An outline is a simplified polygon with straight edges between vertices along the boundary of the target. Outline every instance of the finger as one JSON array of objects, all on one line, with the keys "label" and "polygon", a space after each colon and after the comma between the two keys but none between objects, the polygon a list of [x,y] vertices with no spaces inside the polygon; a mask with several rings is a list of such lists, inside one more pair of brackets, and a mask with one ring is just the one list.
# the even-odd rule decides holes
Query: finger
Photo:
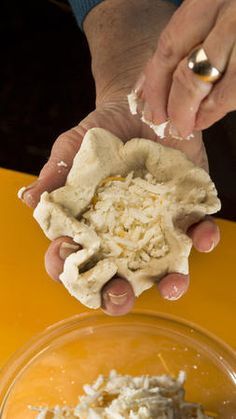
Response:
[{"label": "finger", "polygon": [[26,189],[23,194],[23,199],[26,204],[34,208],[37,204],[40,198],[40,195],[46,190],[49,192],[64,185],[69,171],[72,165],[73,159],[80,147],[85,132],[82,127],[78,126],[62,134],[55,142],[52,148],[50,157],[48,161],[40,172],[38,180],[28,187]]},{"label": "finger", "polygon": [[144,95],[149,109],[147,117],[144,113],[145,118],[152,121],[157,124],[164,122],[167,118],[167,110],[168,98],[172,82],[172,75],[180,61],[189,54],[190,51],[197,45],[203,42],[209,32],[214,25],[222,0],[215,0],[214,3],[210,0],[206,0],[203,2],[193,0],[189,0],[184,2],[174,15],[167,26],[162,33],[159,39],[157,49],[152,59],[147,65],[144,72],[146,80],[143,86]]},{"label": "finger", "polygon": [[188,137],[192,133],[194,129],[196,116],[201,102],[210,92],[212,88],[212,84],[201,80],[187,67],[187,58],[185,58],[179,64],[173,76],[173,81],[170,92],[168,102],[168,115],[176,130],[176,134],[184,138]]},{"label": "finger", "polygon": [[[103,287],[102,294],[102,308],[107,314],[114,315],[121,315],[125,314],[131,310],[135,299],[133,290],[130,284],[124,278],[113,278]],[[55,280],[59,280],[59,276],[63,271],[64,261],[69,255],[79,250],[80,246],[68,237],[60,237],[51,243],[45,255],[45,265],[47,273]]]},{"label": "finger", "polygon": [[[222,103],[217,103],[219,106],[216,112],[217,117],[223,116],[233,100],[235,107],[235,88],[233,82],[235,83],[235,76],[229,86],[234,90],[225,92],[224,87],[224,83],[216,84],[214,89],[211,83],[202,82],[192,71],[187,68],[187,59],[181,62],[174,74],[168,105],[168,113],[172,122],[179,132],[184,136],[189,135],[194,129],[200,129],[196,124],[196,119],[199,109],[204,98],[208,97],[205,102],[205,105],[212,106],[212,96],[214,91],[223,94]],[[232,7],[223,8],[214,26],[204,41],[202,46],[212,66],[216,67],[219,71],[223,72],[227,65],[235,43],[236,35],[236,7],[235,2],[226,2]],[[231,67],[235,69],[235,65],[228,66],[231,74]],[[201,129],[206,128],[201,125]]]},{"label": "finger", "polygon": [[234,47],[236,38],[236,4],[234,0],[224,2],[223,6],[220,11],[217,18],[214,26],[209,33],[202,44],[203,47],[206,53],[209,58],[212,65],[222,72],[224,71],[229,60],[229,58]]},{"label": "finger", "polygon": [[213,250],[218,244],[220,240],[220,232],[219,228],[212,217],[206,217],[206,219],[190,227],[188,234],[191,238],[193,242],[193,246],[200,252],[209,252]]},{"label": "finger", "polygon": [[58,281],[59,281],[59,276],[63,271],[64,262],[66,258],[71,254],[79,250],[81,247],[70,238],[68,237],[61,237],[51,242],[45,255],[45,266],[46,270],[50,277]]},{"label": "finger", "polygon": [[[135,136],[137,131],[137,126],[132,119],[131,115],[127,114],[126,109],[123,105],[123,98],[119,105],[117,105],[112,102],[102,109],[97,109],[89,114],[79,125],[61,135],[56,141],[53,146],[49,160],[40,173],[39,178],[36,182],[22,191],[21,189],[18,196],[24,200],[26,204],[32,207],[36,206],[40,198],[40,195],[46,190],[49,192],[64,185],[69,171],[72,165],[73,160],[81,145],[84,136],[87,131],[94,127],[102,127],[105,129],[109,130],[115,135],[124,140],[126,140]],[[124,112],[125,108],[125,119],[120,118],[120,113]],[[127,137],[127,131],[129,134]]]},{"label": "finger", "polygon": [[157,285],[158,288],[160,293],[163,298],[172,301],[177,300],[183,296],[187,291],[189,286],[189,277],[190,276],[177,273],[172,273],[167,275],[163,278],[161,280]]},{"label": "finger", "polygon": [[102,307],[103,311],[110,315],[116,316],[123,315],[127,313],[132,309],[135,299],[134,293],[132,288],[128,281],[122,278],[115,277],[111,280],[103,287],[102,294]]},{"label": "finger", "polygon": [[210,95],[202,102],[197,115],[195,126],[198,129],[205,129],[212,125],[216,122],[224,117],[227,113],[231,111],[236,110],[236,46],[232,52],[228,67],[225,74],[222,78],[214,87]]}]

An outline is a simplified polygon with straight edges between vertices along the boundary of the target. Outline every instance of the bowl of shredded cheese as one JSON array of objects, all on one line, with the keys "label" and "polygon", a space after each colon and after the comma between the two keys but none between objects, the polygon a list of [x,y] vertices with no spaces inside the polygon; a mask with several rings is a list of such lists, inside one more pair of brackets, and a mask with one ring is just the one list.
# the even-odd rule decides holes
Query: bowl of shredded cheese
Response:
[{"label": "bowl of shredded cheese", "polygon": [[161,313],[133,312],[125,316],[114,318],[101,314],[82,314],[62,321],[50,327],[32,340],[12,358],[0,374],[0,418],[5,419],[59,419],[66,418],[97,419],[102,418],[106,419],[183,418],[216,418],[231,419],[236,418],[236,355],[232,349],[215,337],[195,325],[178,318]]}]

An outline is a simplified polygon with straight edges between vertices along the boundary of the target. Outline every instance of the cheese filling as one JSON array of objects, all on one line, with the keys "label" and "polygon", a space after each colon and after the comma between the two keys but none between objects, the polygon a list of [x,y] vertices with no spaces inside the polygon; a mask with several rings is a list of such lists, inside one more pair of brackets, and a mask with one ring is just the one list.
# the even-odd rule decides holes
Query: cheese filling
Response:
[{"label": "cheese filling", "polygon": [[100,184],[88,210],[83,214],[82,219],[86,225],[91,226],[100,238],[102,243],[101,252],[103,257],[121,257],[126,259],[128,268],[132,270],[137,270],[142,268],[149,262],[151,258],[159,258],[165,256],[169,251],[169,247],[165,237],[162,213],[164,207],[168,201],[169,192],[167,187],[158,183],[150,173],[146,174],[143,179],[139,177],[134,178],[133,171],[127,177],[123,178],[119,176],[107,178]]}]

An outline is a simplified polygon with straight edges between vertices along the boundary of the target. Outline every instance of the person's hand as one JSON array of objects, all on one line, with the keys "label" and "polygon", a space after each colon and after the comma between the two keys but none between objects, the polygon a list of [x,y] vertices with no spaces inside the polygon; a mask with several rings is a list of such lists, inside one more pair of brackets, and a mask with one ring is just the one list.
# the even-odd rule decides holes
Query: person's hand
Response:
[{"label": "person's hand", "polygon": [[[101,127],[111,131],[120,138],[125,141],[134,137],[144,137],[158,142],[158,139],[151,129],[137,118],[130,115],[127,102],[113,101],[113,103],[108,103],[100,107],[89,115],[77,126],[61,135],[56,141],[52,149],[51,155],[49,160],[43,168],[36,183],[33,184],[24,194],[24,201],[30,206],[35,207],[39,201],[41,193],[46,190],[51,191],[58,187],[63,186],[75,155],[79,149],[85,133],[89,128],[96,127]],[[105,311],[112,315],[118,315],[127,313],[132,308],[134,301],[134,296],[132,288],[126,280],[121,278],[114,278],[107,283],[102,291],[102,306]],[[46,270],[51,277],[58,280],[60,274],[63,270],[64,261],[67,256],[78,249],[70,237],[60,237],[52,242],[49,247],[45,257]],[[211,218],[207,218],[197,225],[190,228],[189,235],[192,238],[194,247],[200,251],[207,252],[213,249],[217,244],[219,240],[219,232],[217,227]],[[187,290],[189,283],[189,277],[181,274],[173,273],[167,275],[158,283],[158,287],[161,294],[165,299],[175,300],[181,297]],[[190,141],[182,141],[165,140],[165,145],[172,146],[185,152],[191,160],[206,169],[207,165],[206,156],[200,134]],[[68,166],[57,166],[62,159]]]},{"label": "person's hand", "polygon": [[[148,138],[154,141],[158,140],[154,132],[137,117],[132,116],[129,111],[126,96],[131,90],[133,84],[147,59],[151,56],[159,34],[166,22],[170,17],[175,9],[171,3],[157,0],[143,0],[142,2],[122,0],[108,0],[95,7],[88,15],[85,22],[85,31],[89,42],[92,58],[92,66],[95,79],[97,96],[97,105],[96,110],[87,116],[79,125],[59,136],[52,149],[50,159],[43,168],[37,181],[24,192],[23,199],[31,208],[36,206],[43,191],[51,191],[64,185],[68,173],[70,169],[75,155],[79,149],[86,131],[93,127],[101,127],[110,131],[124,141],[137,137]],[[131,310],[134,300],[133,290],[127,281],[123,278],[113,278],[104,287],[102,291],[102,307],[108,314],[115,315],[124,314]],[[57,280],[63,268],[65,258],[72,252],[76,251],[75,243],[68,237],[61,237],[51,242],[45,257],[46,269],[50,276]],[[213,249],[219,241],[219,231],[211,218],[207,218],[197,225],[190,228],[189,233],[193,241],[194,247],[200,251],[207,252]],[[180,298],[187,290],[190,277],[173,273],[164,277],[158,284],[159,291],[163,297],[172,300]],[[182,150],[195,163],[207,169],[207,160],[200,133],[190,141],[183,141],[165,140],[165,144]],[[57,165],[62,159],[67,166]]]},{"label": "person's hand", "polygon": [[[185,0],[172,17],[159,38],[157,49],[144,70],[145,79],[142,89],[142,97],[145,102],[145,117],[156,124],[160,124],[169,118],[175,128],[176,134],[185,138],[195,130],[202,130],[210,126],[229,112],[236,109],[236,0]],[[201,44],[212,65],[224,73],[221,79],[214,84],[200,80],[187,66],[187,58],[193,48]]]}]

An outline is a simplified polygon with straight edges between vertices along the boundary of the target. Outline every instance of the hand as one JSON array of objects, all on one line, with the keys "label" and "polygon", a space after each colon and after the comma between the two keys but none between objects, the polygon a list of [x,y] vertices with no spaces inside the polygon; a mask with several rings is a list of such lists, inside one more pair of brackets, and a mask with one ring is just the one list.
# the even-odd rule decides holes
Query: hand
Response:
[{"label": "hand", "polygon": [[[92,67],[96,85],[97,101],[97,109],[90,114],[76,127],[61,135],[54,144],[49,160],[40,173],[38,181],[27,190],[23,196],[24,201],[32,207],[36,206],[43,190],[51,191],[64,185],[75,155],[79,149],[86,131],[93,127],[102,127],[112,132],[125,141],[131,138],[140,137],[158,140],[154,132],[137,117],[133,117],[129,111],[126,96],[130,91],[141,69],[153,52],[156,41],[161,31],[175,9],[172,3],[159,0],[143,0],[142,2],[122,0],[109,0],[102,2],[89,13],[85,21],[84,27],[92,55]],[[131,309],[134,302],[134,295],[131,287],[125,279],[113,278],[102,290],[102,309],[112,315],[119,315],[127,313]],[[62,271],[65,258],[76,249],[62,243],[73,245],[71,238],[63,237],[52,242],[45,257],[46,269],[50,276],[57,280]],[[216,246],[219,240],[219,230],[210,217],[190,229],[189,234],[192,238],[194,247],[201,251],[210,251]],[[158,287],[161,294],[164,298],[177,299],[187,290],[190,277],[174,273],[168,275],[159,282]],[[200,133],[192,141],[178,141],[168,140],[164,144],[180,149],[186,153],[191,160],[202,167],[207,168],[207,160]],[[57,165],[62,160],[67,163],[67,167]]]},{"label": "hand", "polygon": [[[173,16],[160,36],[156,51],[144,70],[145,79],[142,89],[142,97],[145,102],[145,117],[158,125],[169,118],[176,129],[176,135],[180,135],[185,138],[195,130],[202,130],[210,126],[229,112],[236,109],[236,2],[232,0],[207,0],[201,1],[185,0]],[[187,66],[187,58],[192,49],[200,43],[203,47],[212,65],[225,74],[215,85],[200,80]]]},{"label": "hand", "polygon": [[[103,105],[89,115],[76,127],[63,134],[56,140],[49,160],[42,170],[39,177],[38,181],[31,186],[24,194],[24,201],[30,206],[35,207],[39,201],[41,193],[45,190],[50,191],[64,185],[69,170],[72,164],[73,159],[80,147],[85,133],[89,128],[96,127],[102,127],[111,131],[116,135],[125,141],[133,137],[144,137],[158,142],[158,139],[151,129],[129,114],[127,102],[122,102],[117,100]],[[134,302],[134,296],[133,291],[130,285],[125,279],[119,278],[114,278],[105,285],[102,291],[102,306],[103,310],[112,315],[117,315],[124,314],[131,310]],[[60,274],[63,270],[64,259],[71,253],[76,251],[75,243],[68,237],[60,237],[52,242],[49,247],[45,257],[46,270],[51,277],[58,280]],[[206,252],[212,250],[217,244],[219,240],[219,232],[217,227],[211,218],[208,218],[197,225],[190,228],[189,233],[193,241],[193,245],[200,251]],[[172,300],[180,298],[187,290],[189,283],[189,277],[179,274],[173,273],[166,276],[157,285],[162,296]],[[179,141],[167,140],[164,144],[180,149],[186,153],[188,157],[199,165],[206,168],[207,164],[205,152],[200,134],[190,141]],[[67,165],[67,167],[57,165],[62,159]]]}]

